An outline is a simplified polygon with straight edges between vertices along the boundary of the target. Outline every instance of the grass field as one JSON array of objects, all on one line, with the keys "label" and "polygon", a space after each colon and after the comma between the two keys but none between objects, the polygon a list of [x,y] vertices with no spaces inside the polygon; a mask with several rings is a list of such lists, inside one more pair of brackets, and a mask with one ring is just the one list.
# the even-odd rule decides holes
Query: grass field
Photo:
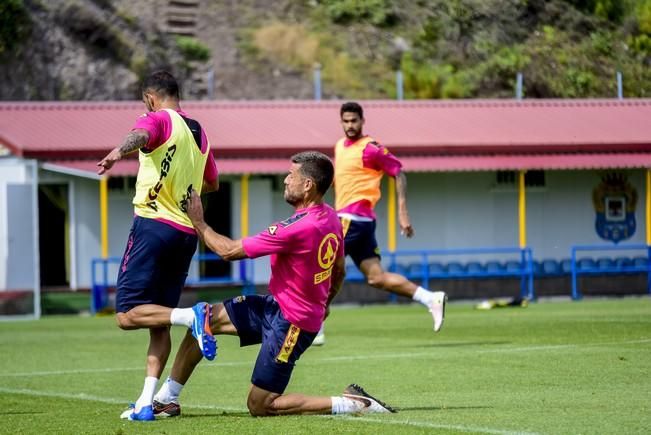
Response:
[{"label": "grass field", "polygon": [[[428,313],[420,306],[391,305],[356,308],[335,308],[327,324],[327,344],[322,348],[311,348],[299,362],[287,391],[337,396],[348,383],[357,382],[373,394],[401,410],[398,414],[356,417],[324,416],[253,418],[246,413],[245,400],[257,347],[239,349],[236,337],[219,337],[219,354],[214,363],[202,362],[182,394],[183,417],[153,422],[127,422],[117,419],[127,402],[135,400],[142,386],[147,331],[120,331],[111,317],[52,316],[36,321],[0,322],[0,434],[145,434],[250,433],[279,434],[474,433],[507,434],[523,433],[572,434],[651,433],[651,298],[541,302],[522,308],[477,311],[468,303],[450,303],[443,332],[434,335]],[[184,332],[179,327],[173,331],[176,343]]]}]

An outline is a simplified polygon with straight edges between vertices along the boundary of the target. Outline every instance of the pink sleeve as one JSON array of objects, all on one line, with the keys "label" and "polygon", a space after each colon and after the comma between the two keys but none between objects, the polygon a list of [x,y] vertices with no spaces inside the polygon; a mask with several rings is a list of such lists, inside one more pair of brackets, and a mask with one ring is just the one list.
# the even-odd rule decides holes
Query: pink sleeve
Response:
[{"label": "pink sleeve", "polygon": [[370,142],[364,150],[362,159],[365,167],[377,170],[381,170],[390,176],[394,177],[398,175],[402,167],[401,162],[392,154],[391,154],[387,148],[375,142]]},{"label": "pink sleeve", "polygon": [[203,179],[208,183],[214,183],[217,179],[218,175],[218,171],[215,160],[212,154],[213,153],[209,153],[207,159],[204,171]]},{"label": "pink sleeve", "polygon": [[262,256],[290,251],[291,243],[291,230],[284,228],[278,224],[273,224],[263,231],[253,236],[247,237],[242,240],[244,250],[248,258],[257,258]]},{"label": "pink sleeve", "polygon": [[170,138],[172,127],[170,115],[164,110],[156,112],[149,112],[141,116],[136,122],[133,129],[143,129],[149,132],[149,138],[148,143],[144,146],[149,150],[154,150]]}]

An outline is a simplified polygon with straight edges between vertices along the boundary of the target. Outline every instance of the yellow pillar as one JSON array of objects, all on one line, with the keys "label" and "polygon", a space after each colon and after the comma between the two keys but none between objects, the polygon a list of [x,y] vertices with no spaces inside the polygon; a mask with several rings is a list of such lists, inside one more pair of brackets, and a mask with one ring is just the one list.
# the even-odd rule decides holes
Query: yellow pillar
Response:
[{"label": "yellow pillar", "polygon": [[387,236],[388,250],[393,253],[396,249],[396,196],[395,179],[392,177],[388,177],[388,185],[387,208],[387,230],[388,238]]},{"label": "yellow pillar", "polygon": [[100,221],[101,229],[100,227],[101,239],[101,252],[102,258],[108,258],[109,247],[108,246],[108,177],[102,177],[100,180]]},{"label": "yellow pillar", "polygon": [[519,247],[522,249],[527,246],[526,231],[526,210],[525,179],[525,175],[526,171],[522,170],[523,171],[519,171],[519,203],[518,201],[519,209]]},{"label": "yellow pillar", "polygon": [[648,246],[651,246],[651,169],[647,169],[646,172],[646,217],[645,215],[646,221],[646,241]]},{"label": "yellow pillar", "polygon": [[241,234],[241,238],[247,237],[249,230],[249,180],[250,174],[243,174],[241,180],[241,207],[240,218]]}]

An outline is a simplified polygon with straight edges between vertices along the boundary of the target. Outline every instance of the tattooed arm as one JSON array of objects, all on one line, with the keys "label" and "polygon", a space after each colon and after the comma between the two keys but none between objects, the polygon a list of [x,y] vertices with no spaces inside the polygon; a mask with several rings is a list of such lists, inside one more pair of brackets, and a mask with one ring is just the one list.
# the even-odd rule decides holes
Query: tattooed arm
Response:
[{"label": "tattooed arm", "polygon": [[110,170],[115,163],[116,162],[126,155],[146,145],[149,139],[149,132],[144,129],[134,129],[126,136],[121,145],[115,148],[96,165],[99,167],[97,174],[101,175]]},{"label": "tattooed arm", "polygon": [[399,222],[402,234],[409,238],[411,238],[414,234],[414,230],[411,224],[407,208],[406,192],[407,188],[407,182],[406,177],[402,171],[395,177],[398,202],[398,206]]}]

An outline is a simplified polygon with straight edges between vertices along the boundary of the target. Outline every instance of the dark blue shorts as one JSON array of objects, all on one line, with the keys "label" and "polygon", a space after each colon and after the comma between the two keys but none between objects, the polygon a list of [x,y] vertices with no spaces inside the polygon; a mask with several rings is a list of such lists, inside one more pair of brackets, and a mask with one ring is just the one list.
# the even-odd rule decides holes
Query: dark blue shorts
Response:
[{"label": "dark blue shorts", "polygon": [[280,394],[284,392],[289,382],[295,363],[303,353],[312,343],[317,334],[302,330],[285,319],[278,304],[271,295],[255,295],[251,296],[239,296],[223,302],[231,322],[237,330],[241,346],[245,346],[262,343],[256,362],[251,379],[252,384],[265,390]]},{"label": "dark blue shorts", "polygon": [[173,308],[177,306],[188,272],[189,266],[197,245],[197,236],[178,230],[167,224],[151,219],[135,216],[118,274],[116,300],[116,312],[126,312],[136,306],[146,304],[156,304]]},{"label": "dark blue shorts", "polygon": [[356,221],[345,218],[341,218],[342,225],[344,233],[344,239],[345,253],[351,257],[358,268],[359,268],[362,261],[371,258],[380,258],[380,251],[375,236],[376,224],[375,220],[369,222],[363,221]]}]

